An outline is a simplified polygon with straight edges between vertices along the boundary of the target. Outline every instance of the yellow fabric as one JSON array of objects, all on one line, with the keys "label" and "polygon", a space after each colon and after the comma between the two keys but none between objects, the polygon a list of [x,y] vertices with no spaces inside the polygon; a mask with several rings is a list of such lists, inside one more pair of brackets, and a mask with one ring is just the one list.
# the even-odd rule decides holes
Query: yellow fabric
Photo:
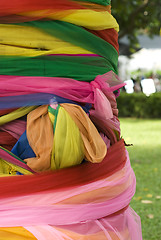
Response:
[{"label": "yellow fabric", "polygon": [[74,45],[49,35],[38,29],[33,27],[4,24],[0,24],[0,55],[19,56],[26,56],[33,57],[42,55],[53,54],[88,54],[93,53],[80,47],[74,46]]},{"label": "yellow fabric", "polygon": [[59,109],[54,135],[53,151],[52,152],[51,167],[53,170],[56,166],[56,169],[68,167],[76,165],[81,163],[84,157],[83,140],[82,142],[81,136],[79,130],[77,126],[68,113],[61,107]]},{"label": "yellow fabric", "polygon": [[5,175],[16,175],[17,171],[25,175],[33,174],[31,172],[18,166],[8,162],[0,158],[0,176],[3,177]]},{"label": "yellow fabric", "polygon": [[24,160],[30,168],[37,172],[43,171],[51,169],[55,170],[56,169],[63,168],[75,165],[80,164],[84,158],[89,161],[94,163],[99,162],[103,160],[107,152],[106,144],[105,144],[96,128],[87,115],[80,106],[72,104],[61,104],[58,112],[54,132],[53,134],[53,125],[55,120],[50,111],[48,114],[48,106],[44,105],[37,108],[28,114],[27,121],[27,137],[30,145],[37,156],[33,158],[29,158]]},{"label": "yellow fabric", "polygon": [[0,227],[0,239],[3,240],[34,240],[38,239],[34,237],[33,234],[26,230],[25,228],[21,227],[10,227],[6,228],[4,227]]},{"label": "yellow fabric", "polygon": [[32,106],[28,107],[23,107],[16,110],[0,117],[0,125],[2,125],[12,121],[21,117],[25,115],[37,107],[35,106]]},{"label": "yellow fabric", "polygon": [[25,160],[30,168],[37,172],[51,169],[55,170],[56,169],[63,168],[79,164],[82,162],[83,158],[94,163],[99,162],[103,160],[107,152],[106,145],[99,134],[97,130],[85,112],[79,106],[72,104],[62,104],[58,112],[56,121],[54,135],[53,132],[53,125],[56,118],[51,116],[54,114],[48,113],[48,106],[46,105],[41,106],[29,113],[27,119],[27,136],[29,143],[36,155],[36,157],[32,158],[25,159]]},{"label": "yellow fabric", "polygon": [[84,145],[84,149],[85,159],[89,161],[94,163],[101,162],[104,158],[106,156],[107,150],[106,144],[105,144],[98,131],[90,119],[80,106],[72,104],[68,104],[66,103],[64,104],[60,104],[69,114],[72,118],[78,127],[80,131],[81,135]]},{"label": "yellow fabric", "polygon": [[[52,14],[48,13],[47,18],[54,20],[58,20],[67,22],[80,26],[85,27],[92,30],[102,30],[106,29],[113,28],[117,31],[119,31],[119,26],[117,22],[113,16],[107,11],[103,11],[99,12],[93,10],[87,9],[80,9],[73,11],[69,10],[51,13]],[[37,11],[33,12],[23,13],[22,15],[26,16],[35,17],[40,17],[41,13],[40,11]],[[44,16],[43,12],[42,11],[42,16]]]},{"label": "yellow fabric", "polygon": [[55,116],[49,112],[48,112],[50,120],[51,120],[52,124],[54,124]]},{"label": "yellow fabric", "polygon": [[[108,12],[107,11],[99,12],[94,11],[90,10],[78,10],[60,19],[62,21],[63,21],[75,24],[76,25],[85,27],[92,30],[102,30],[106,29],[113,28],[117,31],[119,31],[119,27],[114,17]],[[52,15],[51,18],[52,20]]]},{"label": "yellow fabric", "polygon": [[83,144],[79,130],[75,123],[70,116],[64,109],[60,107],[59,109],[54,135],[53,134],[53,128],[52,124],[54,124],[55,116],[49,112],[48,111],[48,107],[46,104],[45,106],[41,106],[36,109],[28,114],[27,121],[27,136],[29,143],[36,155],[36,158],[29,158],[24,160],[30,168],[37,172],[51,169],[55,170],[56,169],[63,168],[79,164],[81,163],[84,157],[84,153]]},{"label": "yellow fabric", "polygon": [[48,107],[47,105],[43,105],[30,112],[27,117],[27,135],[28,141],[31,147],[35,153],[36,157],[24,159],[24,161],[26,161],[28,166],[32,169],[37,172],[48,170],[50,169],[50,163],[51,155],[53,144],[53,131],[52,124],[49,117],[48,112]]}]

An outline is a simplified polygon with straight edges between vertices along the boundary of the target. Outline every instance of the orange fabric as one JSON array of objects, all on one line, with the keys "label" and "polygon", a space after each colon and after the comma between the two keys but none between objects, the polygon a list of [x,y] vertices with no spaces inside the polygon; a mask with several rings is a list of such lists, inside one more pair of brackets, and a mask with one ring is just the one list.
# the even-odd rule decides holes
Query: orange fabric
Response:
[{"label": "orange fabric", "polygon": [[29,143],[31,147],[35,153],[36,157],[34,158],[29,158],[24,160],[30,168],[37,172],[48,170],[50,169],[50,161],[53,144],[53,131],[52,124],[49,118],[48,113],[48,106],[46,105],[42,105],[29,113],[27,117],[27,136]]},{"label": "orange fabric", "polygon": [[84,112],[80,106],[72,104],[61,104],[61,105],[70,115],[75,122],[79,129],[81,133],[81,135],[84,145],[84,149],[85,159],[94,163],[102,161],[106,155],[107,151],[107,149],[106,145],[100,136],[97,129],[96,128],[85,112]]},{"label": "orange fabric", "polygon": [[[129,180],[120,185],[110,187],[106,187],[100,188],[96,190],[86,192],[67,199],[61,202],[58,203],[60,204],[81,204],[94,203],[98,203],[106,201],[116,197],[117,196],[123,192],[130,186],[131,182],[131,178],[129,176]],[[121,176],[121,173],[120,174]],[[112,182],[112,179],[111,180]],[[116,182],[116,179],[115,180]]]}]

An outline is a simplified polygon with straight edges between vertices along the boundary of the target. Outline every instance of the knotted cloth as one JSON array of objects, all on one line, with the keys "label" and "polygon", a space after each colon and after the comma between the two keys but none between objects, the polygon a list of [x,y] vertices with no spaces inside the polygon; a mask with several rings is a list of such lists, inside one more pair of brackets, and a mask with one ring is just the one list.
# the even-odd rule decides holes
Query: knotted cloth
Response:
[{"label": "knotted cloth", "polygon": [[129,156],[121,136],[116,99],[119,95],[119,89],[125,85],[118,77],[118,35],[119,27],[117,22],[111,14],[110,0],[0,0],[0,7],[0,239],[17,240],[90,240],[142,240],[140,218],[129,206],[131,200],[135,192],[136,182],[135,176],[130,164]]}]

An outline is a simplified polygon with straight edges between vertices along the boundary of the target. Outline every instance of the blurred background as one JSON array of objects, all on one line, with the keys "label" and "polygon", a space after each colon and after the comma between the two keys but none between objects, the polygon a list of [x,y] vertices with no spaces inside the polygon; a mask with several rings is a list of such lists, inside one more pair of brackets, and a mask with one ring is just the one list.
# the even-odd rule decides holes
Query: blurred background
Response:
[{"label": "blurred background", "polygon": [[120,99],[118,97],[118,104],[120,117],[161,118],[161,46],[161,0],[150,1],[148,0],[136,0],[132,1],[124,0],[114,0],[112,3],[112,13],[117,20],[120,26],[119,37],[120,56],[119,57],[119,77],[127,84],[121,91]]},{"label": "blurred background", "polygon": [[132,200],[131,205],[141,218],[142,226],[143,240],[161,240],[161,223],[160,219],[161,213],[161,141],[161,0],[150,1],[148,0],[138,0],[134,1],[122,0],[112,0],[112,13],[117,20],[120,26],[119,39],[120,50],[119,65],[119,77],[126,82],[126,86],[121,91],[120,95],[117,100],[121,125],[122,136],[127,144],[134,144],[127,148],[130,155],[131,163],[135,173],[137,182],[136,193]]},{"label": "blurred background", "polygon": [[119,39],[120,50],[119,65],[119,75],[122,80],[126,80],[127,85],[124,90],[129,93],[138,92],[143,92],[147,95],[152,93],[161,91],[161,35],[160,37],[161,29],[161,1],[159,0],[152,1],[146,0],[137,0],[133,1],[121,0],[112,1],[112,13],[117,20],[120,26]]}]

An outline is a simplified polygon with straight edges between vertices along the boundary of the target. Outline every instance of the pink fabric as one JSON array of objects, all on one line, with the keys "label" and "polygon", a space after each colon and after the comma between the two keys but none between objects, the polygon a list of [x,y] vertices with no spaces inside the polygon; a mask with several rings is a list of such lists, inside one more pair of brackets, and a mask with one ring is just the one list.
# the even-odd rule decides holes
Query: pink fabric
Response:
[{"label": "pink fabric", "polygon": [[[61,226],[57,228],[51,226],[43,225],[24,227],[30,232],[39,240],[52,240],[50,239],[62,240],[66,239],[67,240],[74,240],[65,234],[61,232],[61,230],[65,230],[75,232],[83,235],[87,235],[94,234],[98,232],[103,231],[105,235],[107,240],[113,240],[110,235],[109,232],[113,233],[117,236],[119,240],[142,240],[142,237],[140,219],[139,217],[129,206],[125,211],[121,213],[114,216],[110,216],[102,218],[101,219],[87,222],[83,222],[78,224],[71,225]],[[128,233],[127,231],[128,228]]]},{"label": "pink fabric", "polygon": [[1,158],[8,161],[9,162],[16,165],[21,167],[25,169],[30,171],[30,172],[34,173],[35,172],[31,169],[23,162],[14,157],[15,155],[6,151],[2,148],[0,148],[0,158]]},{"label": "pink fabric", "polygon": [[100,133],[100,135],[105,143],[107,147],[107,150],[110,146],[110,139],[106,138],[108,137],[102,133]]},{"label": "pink fabric", "polygon": [[10,122],[1,126],[0,125],[0,130],[6,131],[7,132],[12,135],[12,136],[18,140],[23,133],[26,129],[26,122],[21,120],[17,120]]},{"label": "pink fabric", "polygon": [[48,225],[41,225],[39,226],[35,226],[25,227],[28,231],[32,233],[38,240],[52,240],[50,239],[57,240],[74,240],[72,239],[65,234],[55,229],[55,228]]},{"label": "pink fabric", "polygon": [[[120,88],[126,84],[122,83],[112,71],[111,71],[103,75],[99,75],[95,78],[94,82],[87,83],[89,82],[83,82],[68,78],[48,77],[36,77],[16,76],[4,75],[0,75],[0,97],[9,96],[13,96],[27,94],[42,92],[51,93],[67,98],[72,96],[72,100],[77,100],[78,102],[79,96],[79,92],[75,91],[78,90],[82,93],[81,94],[86,100],[81,100],[87,102],[88,98],[90,103],[94,103],[94,100],[90,94],[94,91],[91,89],[91,85],[96,88],[100,88],[104,93],[104,91],[111,92],[116,90]],[[63,94],[63,90],[67,91]]]},{"label": "pink fabric", "polygon": [[106,119],[112,118],[113,114],[111,108],[110,101],[106,98],[105,94],[113,91],[120,88],[124,85],[112,71],[111,71],[103,75],[98,75],[93,82],[90,83],[86,82],[82,82],[67,78],[47,77],[32,77],[12,76],[0,75],[0,97],[9,96],[23,95],[42,92],[45,93],[52,93],[61,97],[67,98],[74,101],[81,102],[86,102],[94,104],[96,110],[100,115]]},{"label": "pink fabric", "polygon": [[[120,122],[118,118],[118,111],[117,107],[116,98],[113,92],[106,91],[106,89],[104,89],[104,95],[108,101],[109,101],[111,105],[111,109],[113,114],[113,117],[107,119],[103,114],[101,114],[96,110],[90,111],[90,117],[93,122],[97,127],[99,130],[100,131],[107,135],[110,140],[111,140],[111,144],[115,143],[120,137]],[[118,137],[116,137],[114,130],[118,132]]]},{"label": "pink fabric", "polygon": [[[122,184],[127,183],[129,178],[134,177],[132,169],[131,169],[129,160],[128,159],[124,167],[119,171],[108,177],[107,178],[90,183],[75,187],[70,187],[69,189],[65,190],[65,189],[57,191],[56,190],[40,192],[23,196],[0,199],[0,205],[4,205],[6,204],[9,206],[22,206],[25,202],[25,206],[29,206],[46,205],[56,204],[74,196],[81,194],[101,188],[106,187],[113,187],[120,186],[120,184]],[[96,199],[94,199],[89,202],[94,204],[95,200]],[[127,186],[127,188],[131,183],[130,181]],[[97,197],[97,201],[99,199],[98,195]],[[100,202],[101,200],[101,195],[100,197]]]},{"label": "pink fabric", "polygon": [[24,226],[44,224],[55,225],[65,225],[77,223],[84,221],[89,221],[102,218],[102,217],[107,216],[120,209],[126,207],[129,203],[135,191],[135,183],[133,183],[132,189],[129,189],[119,196],[114,199],[102,203],[94,204],[84,204],[80,205],[80,204],[75,205],[47,206],[30,207],[22,206],[1,206],[1,209],[0,227],[5,227]]},{"label": "pink fabric", "polygon": [[[4,199],[0,200],[0,227],[26,226],[35,225],[45,224],[54,225],[60,225],[73,224],[78,223],[84,221],[92,221],[103,217],[108,216],[124,208],[130,203],[131,199],[135,192],[135,176],[131,168],[130,163],[128,158],[127,162],[124,168],[122,177],[117,179],[117,174],[115,181],[110,181],[110,177],[104,180],[100,180],[90,184],[84,185],[81,187],[74,187],[65,191],[58,190],[53,192],[43,192],[35,194],[19,197]],[[129,184],[124,192],[119,195],[112,198],[106,201],[97,203],[93,202],[89,202],[86,204],[64,204],[58,203],[65,199],[77,195],[81,192],[81,193],[90,191],[93,189],[98,189],[102,188],[106,186],[117,186],[125,182],[129,182]],[[115,177],[116,173],[111,177]]]}]

